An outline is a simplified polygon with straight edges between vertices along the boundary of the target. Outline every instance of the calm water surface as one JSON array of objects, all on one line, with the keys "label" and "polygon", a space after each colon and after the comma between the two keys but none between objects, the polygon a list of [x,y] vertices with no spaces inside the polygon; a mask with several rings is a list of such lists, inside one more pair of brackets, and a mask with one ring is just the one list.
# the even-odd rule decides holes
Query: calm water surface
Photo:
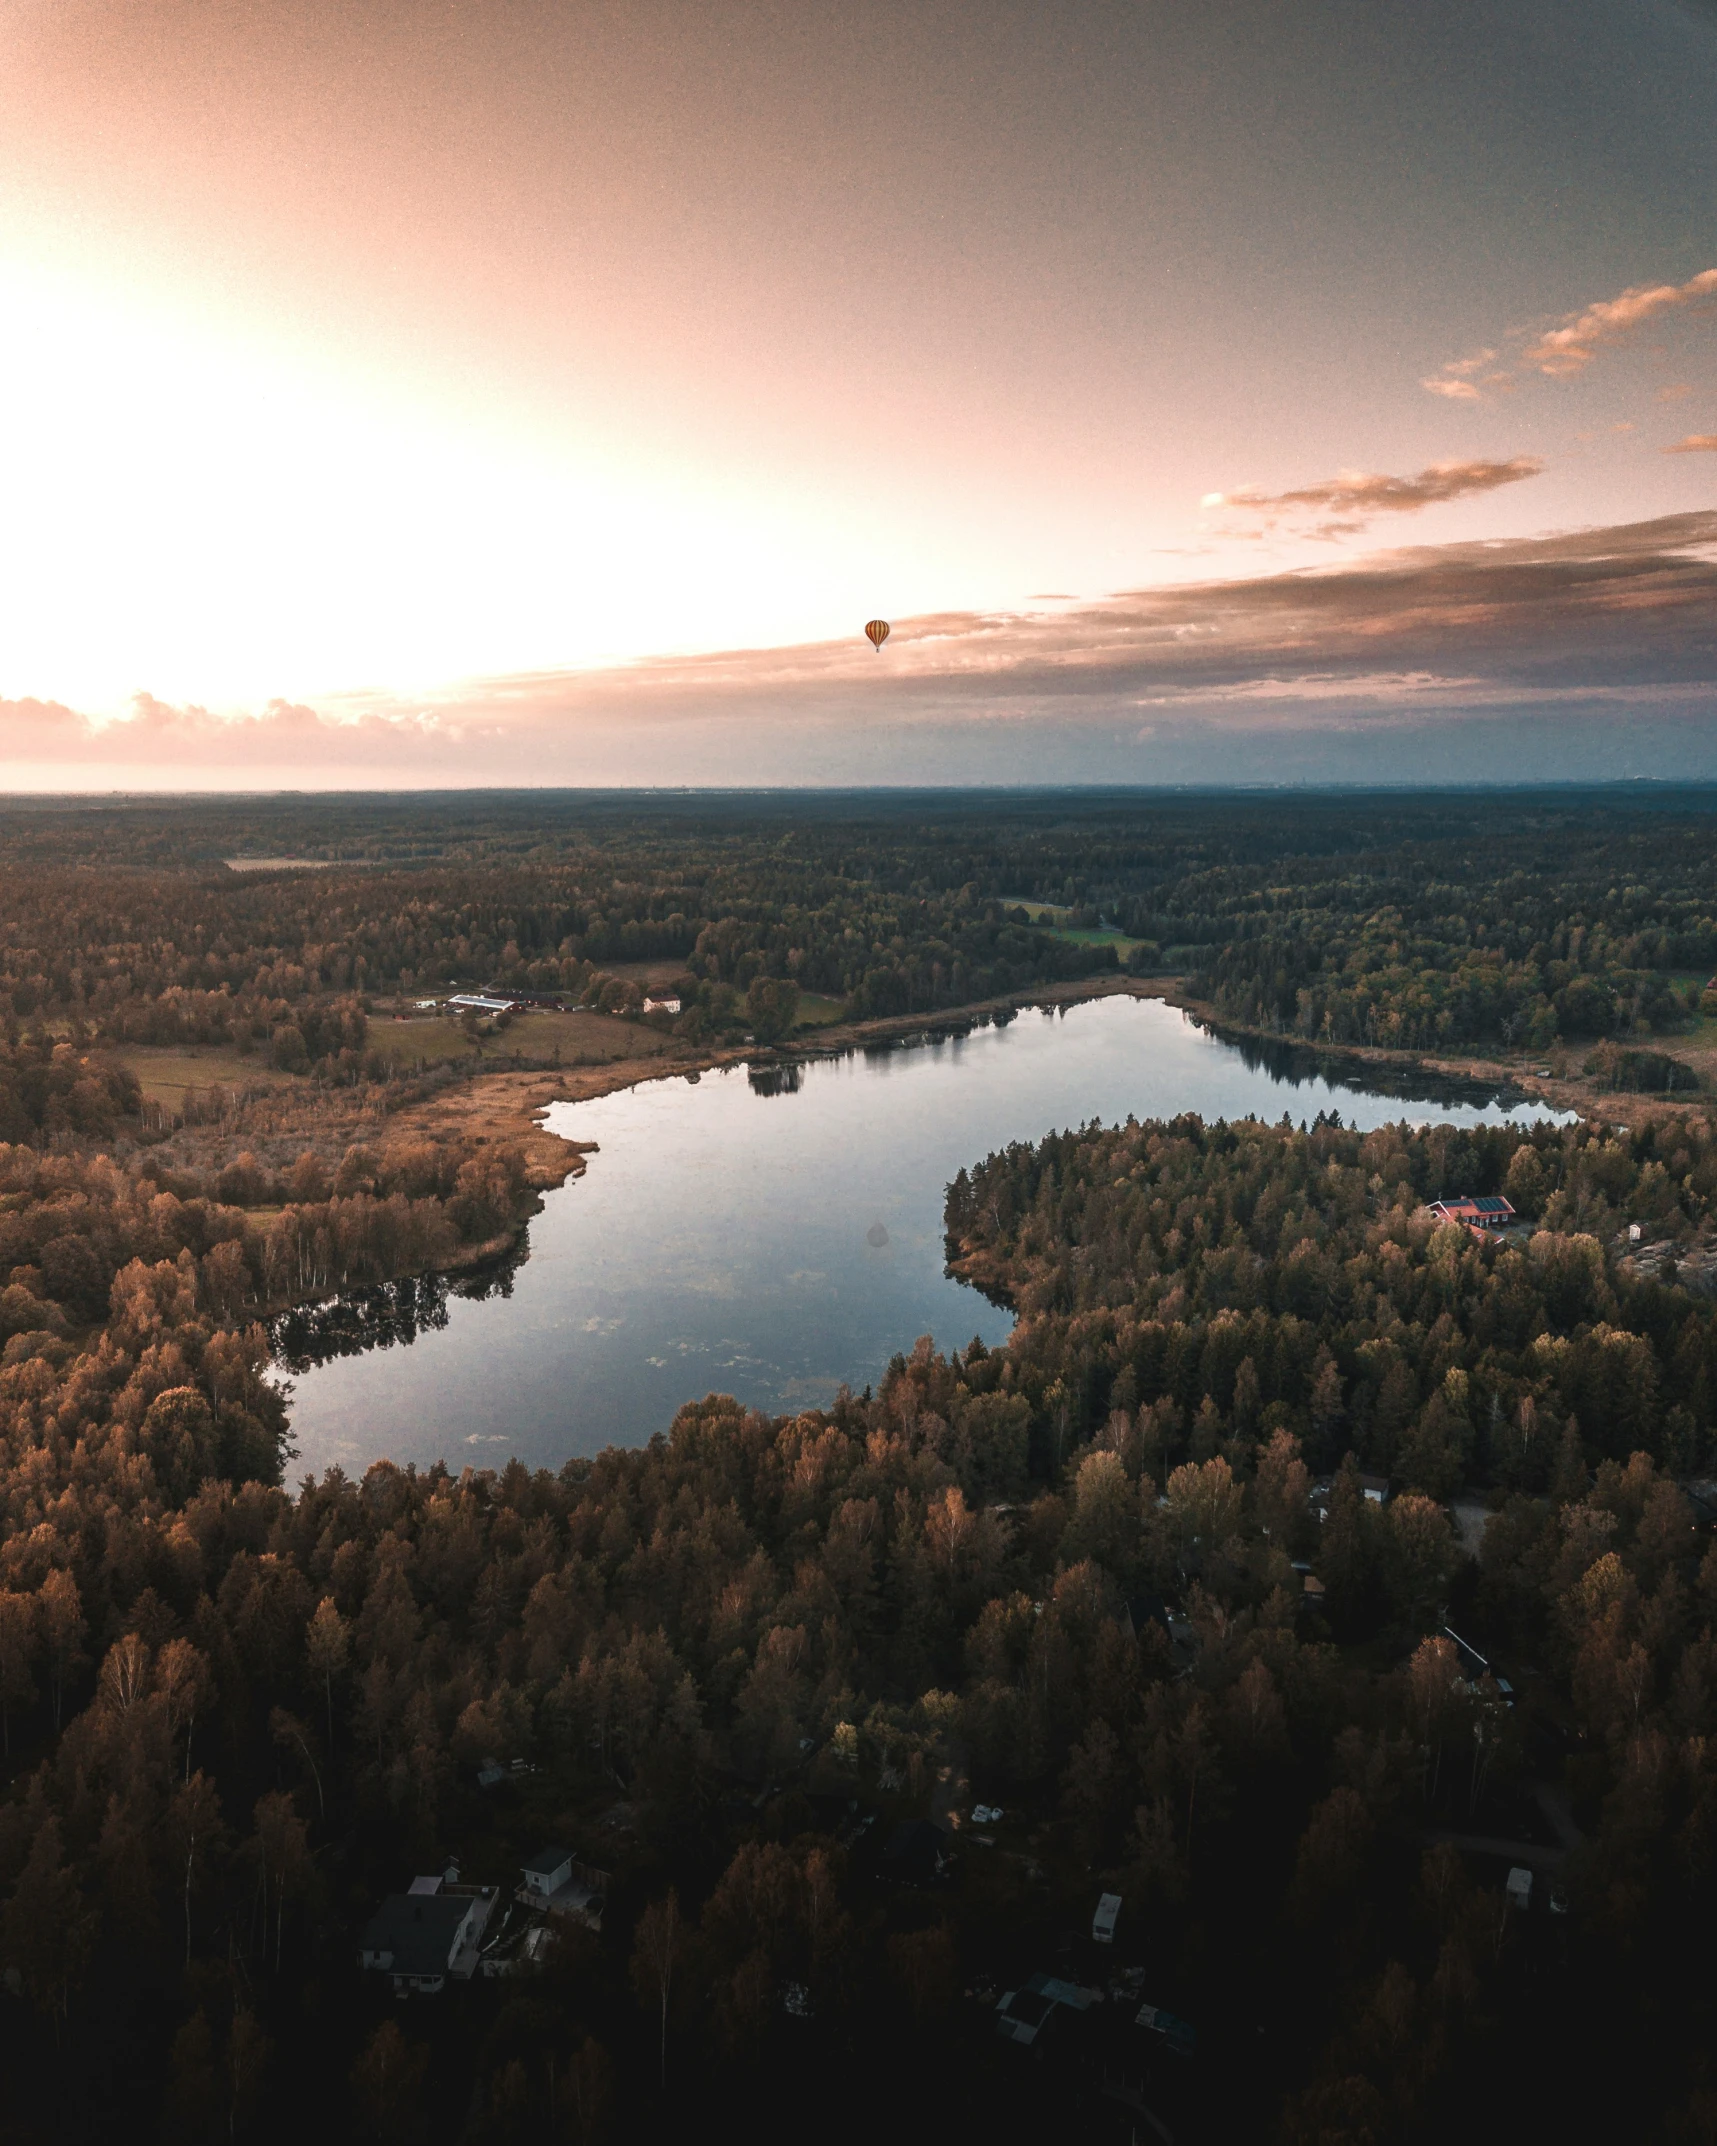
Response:
[{"label": "calm water surface", "polygon": [[664,1430],[681,1401],[718,1390],[772,1412],[825,1403],[843,1380],[859,1389],[926,1331],[943,1347],[1005,1340],[1012,1316],[944,1274],[944,1185],[1000,1145],[1091,1122],[1178,1115],[1308,1119],[1327,1109],[1364,1128],[1397,1119],[1490,1122],[1550,1115],[1536,1104],[1413,1101],[1335,1085],[1307,1069],[1272,1069],[1160,1002],[1114,997],[981,1028],[963,1037],[821,1061],[755,1078],[742,1069],[656,1081],[591,1102],[554,1105],[547,1121],[559,1133],[600,1144],[584,1175],[551,1194],[530,1226],[528,1256],[478,1297],[415,1284],[335,1305],[293,1324],[298,1365],[334,1346],[352,1351],[295,1371],[292,1416],[298,1468],[360,1470],[376,1459],[548,1465]]}]

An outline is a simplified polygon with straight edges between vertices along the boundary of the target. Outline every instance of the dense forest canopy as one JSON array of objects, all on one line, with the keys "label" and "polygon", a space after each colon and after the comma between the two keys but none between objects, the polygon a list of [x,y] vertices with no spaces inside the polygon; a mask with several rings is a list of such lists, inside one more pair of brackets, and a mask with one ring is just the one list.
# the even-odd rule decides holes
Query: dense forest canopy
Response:
[{"label": "dense forest canopy", "polygon": [[[377,1467],[294,1484],[275,1321],[345,1285],[482,1274],[530,1214],[535,1180],[506,1139],[406,1131],[362,1029],[378,995],[456,976],[582,991],[634,958],[682,964],[718,1029],[761,975],[890,1012],[1184,952],[1231,1012],[1311,1039],[1425,1014],[1425,981],[1501,1042],[1515,973],[1530,1020],[1631,1045],[1695,1020],[1716,905],[1701,810],[1620,799],[1024,800],[259,802],[9,811],[0,962],[12,999],[0,1061],[0,2029],[9,2136],[603,2141],[739,2117],[761,2135],[981,2132],[1372,2143],[1601,2125],[1673,2146],[1714,2135],[1713,1980],[1701,1962],[1717,1884],[1717,1128],[1696,1099],[1604,1126],[1124,1123],[974,1157],[946,1193],[949,1262],[1019,1315],[1005,1348],[910,1338],[864,1393],[772,1419],[719,1395],[690,1401],[650,1444],[547,1471]],[[385,1895],[449,1864],[510,1896],[523,1860],[555,1840],[606,1875],[600,1931],[567,1926],[534,1965],[403,2007],[357,1965],[358,1934]],[[195,1032],[270,1050],[292,1027],[346,1130],[292,1154],[234,1124],[175,1138],[143,1113],[127,1041]],[[995,2001],[1037,1972],[1105,1995],[1031,2053],[997,2039]],[[891,1884],[899,1828],[935,1824],[952,1870]],[[1506,1197],[1510,1226],[1481,1234],[1428,1211],[1457,1193]],[[218,858],[338,853],[333,870],[232,876]],[[1141,1998],[1196,2028],[1197,2054],[1134,2022]],[[1125,1901],[1113,1952],[1092,1946],[1091,1910],[1108,1889]],[[1584,1033],[1558,1009],[1583,979],[1611,1010]],[[1529,1911],[1503,1889],[1515,1865],[1538,1881]]]}]

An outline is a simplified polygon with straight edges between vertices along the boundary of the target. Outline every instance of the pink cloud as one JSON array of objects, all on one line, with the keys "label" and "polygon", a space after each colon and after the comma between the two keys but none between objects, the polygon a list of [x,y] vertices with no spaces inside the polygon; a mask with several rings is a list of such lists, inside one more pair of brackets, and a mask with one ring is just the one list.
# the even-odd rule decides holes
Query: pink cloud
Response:
[{"label": "pink cloud", "polygon": [[1676,454],[1710,452],[1717,452],[1717,434],[1690,434],[1679,441],[1664,448],[1662,452]]},{"label": "pink cloud", "polygon": [[[1421,382],[1428,391],[1450,400],[1482,401],[1484,387],[1507,388],[1518,370],[1532,370],[1553,378],[1569,378],[1583,371],[1602,346],[1625,339],[1633,331],[1664,314],[1717,297],[1717,267],[1698,272],[1683,284],[1632,285],[1613,298],[1597,301],[1564,316],[1555,326],[1532,333],[1523,331],[1515,354],[1504,369],[1485,375],[1477,386],[1472,377],[1498,355],[1489,349],[1446,363],[1436,375]],[[1659,399],[1667,399],[1678,391],[1667,389]]]},{"label": "pink cloud", "polygon": [[1717,267],[1703,271],[1680,285],[1665,284],[1632,286],[1611,300],[1595,302],[1534,339],[1521,353],[1521,362],[1553,377],[1567,377],[1585,368],[1600,345],[1617,340],[1662,313],[1717,294]]},{"label": "pink cloud", "polygon": [[[1383,473],[1344,471],[1334,478],[1309,487],[1269,495],[1252,486],[1205,495],[1202,505],[1273,514],[1307,511],[1366,516],[1381,512],[1411,512],[1524,480],[1540,473],[1545,465],[1537,457],[1523,456],[1506,461],[1474,460],[1437,463],[1412,476],[1399,477]],[[1358,524],[1325,524],[1325,533],[1339,533]]]},{"label": "pink cloud", "polygon": [[804,646],[719,650],[596,671],[553,671],[470,681],[424,699],[352,694],[312,708],[280,701],[239,719],[141,696],[129,715],[104,724],[50,702],[0,702],[0,752],[12,788],[345,787],[490,784],[771,783],[947,779],[980,764],[1001,779],[1039,779],[1070,766],[1104,767],[1102,740],[1147,719],[1206,752],[1226,733],[1359,735],[1527,711],[1567,710],[1604,735],[1639,737],[1638,724],[1672,721],[1710,737],[1717,690],[1717,510],[1540,537],[1407,547],[1334,567],[1129,590],[1099,600],[899,618],[881,660],[856,636]]}]

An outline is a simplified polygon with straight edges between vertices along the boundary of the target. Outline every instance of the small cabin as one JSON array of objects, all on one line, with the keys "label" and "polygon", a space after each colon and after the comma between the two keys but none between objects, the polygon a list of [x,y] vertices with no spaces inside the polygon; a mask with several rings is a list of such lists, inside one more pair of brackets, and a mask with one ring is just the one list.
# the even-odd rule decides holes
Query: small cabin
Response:
[{"label": "small cabin", "polygon": [[1116,1927],[1123,1902],[1122,1896],[1112,1893],[1104,1893],[1100,1897],[1093,1919],[1092,1936],[1094,1942],[1106,1945],[1113,1945]]},{"label": "small cabin", "polygon": [[570,1882],[574,1858],[572,1849],[551,1845],[529,1859],[522,1866],[523,1892],[544,1902]]}]

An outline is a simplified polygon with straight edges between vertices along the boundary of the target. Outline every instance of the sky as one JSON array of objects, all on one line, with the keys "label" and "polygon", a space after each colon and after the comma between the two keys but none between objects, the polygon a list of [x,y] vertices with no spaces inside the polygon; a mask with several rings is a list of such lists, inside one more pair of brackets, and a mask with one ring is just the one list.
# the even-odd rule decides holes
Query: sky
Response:
[{"label": "sky", "polygon": [[[558,783],[1278,782],[1717,778],[1717,4],[1677,0],[1062,0],[1058,7],[885,0],[0,0],[0,787],[23,789]],[[872,615],[894,622],[880,656],[861,635]]]}]

